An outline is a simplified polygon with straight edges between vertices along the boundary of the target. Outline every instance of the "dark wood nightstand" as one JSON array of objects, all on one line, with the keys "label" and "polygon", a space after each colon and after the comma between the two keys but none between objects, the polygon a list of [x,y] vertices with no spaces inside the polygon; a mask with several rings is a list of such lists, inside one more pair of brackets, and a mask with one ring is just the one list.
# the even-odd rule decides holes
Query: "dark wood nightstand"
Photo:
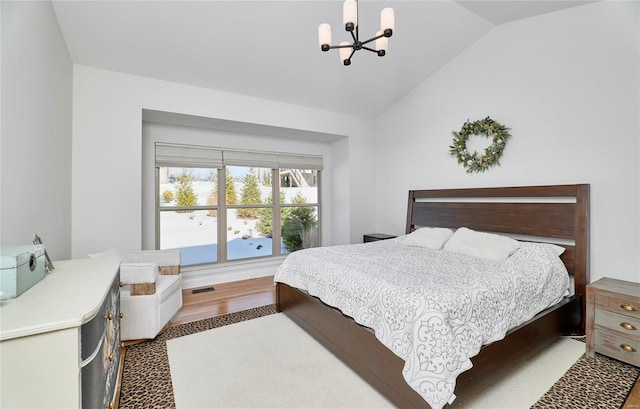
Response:
[{"label": "dark wood nightstand", "polygon": [[363,237],[363,242],[371,242],[375,241],[391,239],[396,237],[398,236],[385,234],[377,233],[373,233],[371,234],[365,234]]},{"label": "dark wood nightstand", "polygon": [[597,352],[636,366],[640,366],[640,283],[635,283],[607,278],[603,278],[587,286],[586,326],[587,340],[587,355],[591,357]]}]

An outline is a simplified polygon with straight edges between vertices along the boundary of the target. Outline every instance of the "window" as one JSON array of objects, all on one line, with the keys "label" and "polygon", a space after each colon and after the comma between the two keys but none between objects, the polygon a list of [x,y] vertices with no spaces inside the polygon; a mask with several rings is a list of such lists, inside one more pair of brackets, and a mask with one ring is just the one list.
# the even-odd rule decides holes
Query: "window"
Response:
[{"label": "window", "polygon": [[158,215],[156,229],[159,233],[156,248],[163,249],[182,249],[183,264],[199,264],[216,262],[218,258],[217,253],[217,220],[218,206],[215,198],[217,169],[178,167],[157,167],[159,176],[158,189],[160,193],[158,200]]},{"label": "window", "polygon": [[319,183],[321,179],[322,158],[318,156],[221,149],[193,146],[156,143],[157,214],[156,219],[156,249],[181,249],[183,265],[195,265],[283,255],[300,249],[320,246],[320,198]]},{"label": "window", "polygon": [[319,229],[318,216],[319,212],[317,183],[318,177],[318,172],[310,169],[279,169],[279,189],[283,194],[280,207],[281,217],[281,228],[283,245],[283,252],[289,252],[301,249],[319,246]]}]

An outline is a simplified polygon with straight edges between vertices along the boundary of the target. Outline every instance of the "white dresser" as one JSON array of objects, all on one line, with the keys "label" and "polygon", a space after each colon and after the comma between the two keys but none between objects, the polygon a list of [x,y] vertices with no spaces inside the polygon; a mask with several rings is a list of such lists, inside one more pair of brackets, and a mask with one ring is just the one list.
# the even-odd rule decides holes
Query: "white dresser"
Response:
[{"label": "white dresser", "polygon": [[116,257],[92,258],[54,262],[55,269],[40,282],[17,298],[0,302],[0,407],[15,408],[109,408],[115,405],[116,386],[120,370],[119,311],[119,271],[120,259]]}]

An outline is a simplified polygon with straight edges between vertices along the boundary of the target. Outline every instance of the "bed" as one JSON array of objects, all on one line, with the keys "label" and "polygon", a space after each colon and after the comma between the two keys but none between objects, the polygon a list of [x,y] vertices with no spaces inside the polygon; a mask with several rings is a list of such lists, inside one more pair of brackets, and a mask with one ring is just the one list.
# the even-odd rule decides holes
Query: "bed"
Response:
[{"label": "bed", "polygon": [[[462,227],[480,231],[511,235],[524,241],[559,243],[566,249],[560,257],[573,280],[572,293],[527,321],[508,331],[504,339],[485,345],[471,360],[473,367],[457,375],[455,391],[456,398],[451,405],[457,406],[501,377],[505,372],[531,357],[563,335],[584,332],[585,287],[589,279],[589,184],[566,185],[424,190],[410,190],[408,200],[406,234],[425,226],[456,229]],[[401,373],[406,362],[380,342],[370,329],[304,291],[281,282],[276,282],[276,309],[284,313],[344,362],[398,407],[431,408],[424,398],[408,385]]]}]

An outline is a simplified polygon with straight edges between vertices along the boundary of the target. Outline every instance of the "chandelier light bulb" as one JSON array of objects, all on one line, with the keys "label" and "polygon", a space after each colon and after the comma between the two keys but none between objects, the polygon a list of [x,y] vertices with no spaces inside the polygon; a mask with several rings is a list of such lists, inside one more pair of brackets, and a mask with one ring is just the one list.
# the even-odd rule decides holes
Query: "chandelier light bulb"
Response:
[{"label": "chandelier light bulb", "polygon": [[328,51],[330,46],[332,45],[331,28],[329,24],[325,23],[324,24],[320,24],[318,28],[319,44],[323,52],[324,51]]},{"label": "chandelier light bulb", "polygon": [[[395,16],[393,8],[385,8],[381,11],[380,18],[381,30],[384,32],[386,37],[390,37],[392,32],[395,30]],[[387,36],[387,30],[391,30]]]},{"label": "chandelier light bulb", "polygon": [[376,49],[378,53],[379,56],[384,56],[388,50],[388,38],[383,36],[383,31],[379,31],[376,33],[376,37],[380,36],[382,37],[377,38],[375,43],[376,45]]},{"label": "chandelier light bulb", "polygon": [[340,46],[344,46],[343,48],[339,48],[340,61],[345,65],[350,65],[350,60],[349,58],[352,51],[351,44],[345,41],[340,43]]},{"label": "chandelier light bulb", "polygon": [[349,31],[353,31],[357,25],[358,21],[358,5],[356,0],[345,0],[343,4],[343,25],[345,26],[345,30]]}]

